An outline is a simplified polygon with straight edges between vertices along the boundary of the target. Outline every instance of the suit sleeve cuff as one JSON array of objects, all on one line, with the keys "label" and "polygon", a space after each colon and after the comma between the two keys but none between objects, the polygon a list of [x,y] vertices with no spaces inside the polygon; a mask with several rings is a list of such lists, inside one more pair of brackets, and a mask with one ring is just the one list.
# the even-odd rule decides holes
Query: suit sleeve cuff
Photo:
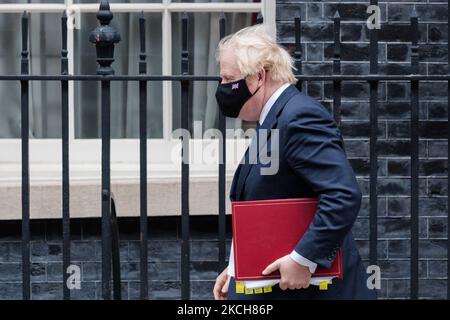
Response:
[{"label": "suit sleeve cuff", "polygon": [[294,261],[301,265],[308,267],[311,274],[313,274],[315,271],[317,267],[317,264],[313,262],[299,254],[298,254],[294,249],[290,255],[290,256]]}]

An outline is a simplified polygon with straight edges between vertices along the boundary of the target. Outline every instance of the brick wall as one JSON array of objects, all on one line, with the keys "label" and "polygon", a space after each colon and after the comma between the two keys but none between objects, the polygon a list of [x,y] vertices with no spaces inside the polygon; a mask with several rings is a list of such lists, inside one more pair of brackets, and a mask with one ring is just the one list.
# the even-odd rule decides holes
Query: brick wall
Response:
[{"label": "brick wall", "polygon": [[[379,171],[378,203],[379,231],[378,255],[383,279],[380,297],[397,298],[409,297],[410,203],[410,169],[409,120],[410,116],[409,83],[397,81],[379,84],[379,131],[378,135]],[[420,235],[419,296],[423,298],[446,298],[447,197],[447,84],[443,82],[420,83],[420,197],[419,201]],[[369,31],[365,24],[368,1],[297,1],[277,1],[277,35],[280,42],[291,48],[294,41],[293,19],[295,15],[301,15],[303,24],[302,32],[303,50],[303,74],[314,75],[332,73],[333,17],[337,8],[342,19],[342,74],[369,74]],[[379,71],[385,74],[409,74],[410,48],[409,16],[414,4],[419,18],[420,74],[445,74],[447,70],[447,1],[423,1],[379,1],[381,12],[381,29],[379,33]],[[346,151],[357,176],[364,195],[363,206],[353,231],[360,245],[363,258],[368,260],[369,212],[369,124],[368,83],[343,82],[343,90],[341,131],[345,140]],[[332,83],[311,82],[306,85],[307,94],[318,98],[331,112],[332,98]]]},{"label": "brick wall", "polygon": [[[154,299],[181,299],[181,228],[179,216],[168,218],[150,218],[149,223],[148,261],[149,279],[149,298]],[[61,221],[49,220],[32,221],[31,225],[32,299],[62,299],[62,232]],[[72,263],[81,267],[81,290],[72,290],[72,299],[101,299],[101,223],[99,219],[78,219],[71,222],[72,243],[71,247]],[[217,217],[191,217],[191,299],[212,299],[212,289],[219,270],[218,261]],[[21,299],[21,262],[20,221],[11,221],[0,223],[0,299]],[[135,218],[120,218],[119,222],[120,252],[123,299],[139,299],[139,221]],[[231,230],[230,219],[228,221],[227,256],[230,250]]]}]

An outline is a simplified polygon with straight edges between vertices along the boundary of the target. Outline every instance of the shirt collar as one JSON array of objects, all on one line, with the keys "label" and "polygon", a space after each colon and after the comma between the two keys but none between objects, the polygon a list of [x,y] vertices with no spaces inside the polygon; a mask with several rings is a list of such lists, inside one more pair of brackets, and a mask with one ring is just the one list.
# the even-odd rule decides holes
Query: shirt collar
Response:
[{"label": "shirt collar", "polygon": [[259,121],[258,121],[261,126],[264,121],[271,108],[279,97],[283,92],[290,84],[291,83],[285,83],[273,93],[264,106],[260,114]]}]

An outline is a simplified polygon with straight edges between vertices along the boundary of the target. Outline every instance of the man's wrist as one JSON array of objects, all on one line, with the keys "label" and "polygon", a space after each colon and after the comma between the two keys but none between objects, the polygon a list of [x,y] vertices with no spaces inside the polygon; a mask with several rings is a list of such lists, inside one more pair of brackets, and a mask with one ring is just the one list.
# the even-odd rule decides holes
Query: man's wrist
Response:
[{"label": "man's wrist", "polygon": [[313,274],[315,271],[317,267],[317,264],[304,257],[298,253],[297,253],[294,249],[290,255],[291,259],[295,261],[297,263],[308,268],[311,274]]}]

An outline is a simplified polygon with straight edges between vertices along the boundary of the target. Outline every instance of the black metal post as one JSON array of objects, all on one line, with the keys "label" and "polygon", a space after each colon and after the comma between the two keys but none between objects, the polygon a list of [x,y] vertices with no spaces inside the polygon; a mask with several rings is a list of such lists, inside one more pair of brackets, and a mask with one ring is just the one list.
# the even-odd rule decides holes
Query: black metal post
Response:
[{"label": "black metal post", "polygon": [[[147,205],[147,81],[139,81],[139,119],[140,141],[140,298],[144,300],[148,299],[148,228]],[[140,37],[139,74],[146,74],[147,72],[145,36],[145,20],[143,11],[139,19]]]},{"label": "black metal post", "polygon": [[[337,9],[333,19],[334,21],[334,35],[333,58],[333,74],[337,75],[341,73],[341,53],[340,24],[340,17]],[[336,123],[339,128],[341,119],[340,111],[341,105],[341,81],[335,80],[333,83],[333,115]]]},{"label": "black metal post", "polygon": [[[63,228],[63,296],[64,300],[69,300],[71,295],[69,287],[67,282],[69,277],[68,270],[70,263],[70,247],[71,243],[70,239],[70,203],[69,150],[69,122],[68,99],[68,80],[61,80],[61,87],[62,111],[62,178],[63,182],[62,189],[62,204],[63,208],[62,212],[63,222],[62,220]],[[68,75],[67,27],[67,17],[65,10],[61,19],[62,35],[61,66],[61,75]]]},{"label": "black metal post", "polygon": [[[447,198],[448,198],[447,207],[448,208],[447,213],[447,272],[447,299],[450,299],[450,226],[450,191],[448,191]],[[448,102],[447,100],[448,106],[448,143],[447,147],[448,149],[447,168],[450,168],[450,81],[448,81]],[[447,27],[448,35],[448,52],[450,53],[450,19],[450,15],[448,15],[448,23]],[[450,190],[450,176],[448,173],[447,182],[447,190]],[[448,53],[448,74],[450,74],[450,55]],[[450,8],[450,0],[448,2],[448,8]]]},{"label": "black metal post", "polygon": [[262,12],[258,12],[257,18],[256,21],[257,24],[262,24],[264,22],[264,18],[262,14]]},{"label": "black metal post", "polygon": [[[301,75],[302,73],[302,58],[301,37],[301,18],[302,17],[298,16],[294,19],[295,41],[294,60],[296,71],[296,75]],[[297,89],[301,91],[303,91],[303,81],[299,80],[296,84]]]},{"label": "black metal post", "polygon": [[[411,147],[411,261],[411,272],[410,277],[411,295],[411,299],[418,299],[418,282],[419,276],[418,272],[419,246],[419,214],[418,210],[419,204],[418,202],[419,198],[419,81],[413,80],[411,82],[411,123],[410,127]],[[414,7],[411,17],[411,34],[412,38],[411,53],[411,74],[419,74],[418,34],[418,18]]]},{"label": "black metal post", "polygon": [[[219,231],[219,272],[223,271],[226,265],[226,221],[225,195],[226,177],[226,119],[222,112],[219,112],[219,128],[221,135],[219,142],[219,182],[218,191],[219,209],[218,221]],[[219,19],[219,26],[220,40],[225,36],[225,32],[226,20],[225,16],[222,12]]]},{"label": "black metal post", "polygon": [[[22,263],[23,299],[28,301],[31,297],[30,270],[30,200],[29,196],[30,192],[29,179],[29,80],[21,80],[21,134],[22,162]],[[21,19],[22,28],[21,75],[29,75],[28,40],[28,27],[29,17],[27,12],[24,12]]]},{"label": "black metal post", "polygon": [[[378,81],[369,81],[370,91],[370,100],[369,104],[370,108],[370,187],[370,213],[369,256],[370,265],[377,265],[378,257],[377,249],[378,235],[378,194],[377,190],[378,174],[378,156],[377,152],[378,118]],[[369,49],[370,53],[370,74],[373,75],[378,74],[378,30],[375,28],[370,29],[370,45]],[[377,0],[372,0],[370,5],[377,5]]]},{"label": "black metal post", "polygon": [[111,238],[110,203],[111,199],[110,172],[110,83],[106,76],[114,74],[114,70],[112,69],[111,65],[114,60],[114,44],[120,41],[120,37],[116,30],[108,24],[113,18],[108,1],[102,0],[97,15],[100,25],[89,35],[89,40],[96,45],[98,66],[97,70],[97,74],[105,76],[105,79],[101,81],[101,101],[102,113],[101,117],[102,145],[102,207],[102,293],[103,299],[107,300],[111,299]]},{"label": "black metal post", "polygon": [[[190,262],[189,207],[189,139],[186,135],[182,135],[182,178],[181,197],[182,215],[181,219],[182,243],[181,277],[182,285],[182,299],[185,300],[190,299]],[[187,43],[188,33],[188,16],[186,12],[183,12],[182,17],[182,42],[181,65],[181,69],[182,75],[187,75],[189,70],[189,55]],[[190,80],[181,81],[181,126],[184,131],[189,130],[189,92]]]},{"label": "black metal post", "polygon": [[110,210],[111,214],[110,218],[111,232],[112,269],[113,285],[113,294],[114,300],[122,300],[121,289],[121,281],[120,258],[120,252],[119,233],[118,222],[117,218],[114,194],[111,192],[111,199],[110,206],[111,204]]}]

